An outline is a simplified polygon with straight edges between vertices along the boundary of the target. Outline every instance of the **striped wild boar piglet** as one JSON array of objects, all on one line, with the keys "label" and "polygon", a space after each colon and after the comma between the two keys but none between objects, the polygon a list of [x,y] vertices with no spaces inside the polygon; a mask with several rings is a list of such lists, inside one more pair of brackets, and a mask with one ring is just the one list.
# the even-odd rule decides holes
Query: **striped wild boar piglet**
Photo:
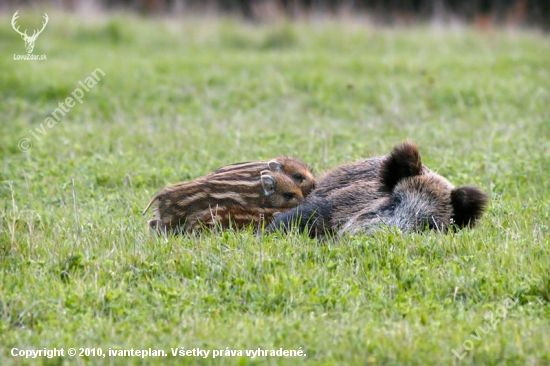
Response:
[{"label": "striped wild boar piglet", "polygon": [[300,159],[281,157],[270,161],[239,163],[223,167],[198,179],[169,186],[160,191],[151,201],[143,213],[144,215],[152,205],[156,205],[155,218],[149,221],[150,227],[159,232],[182,232],[198,231],[204,228],[227,228],[231,227],[239,229],[248,226],[258,227],[264,221],[267,225],[273,220],[274,214],[288,210],[300,204],[304,198],[315,187],[315,179],[309,168]]},{"label": "striped wild boar piglet", "polygon": [[310,168],[302,160],[292,157],[281,156],[268,161],[248,162],[240,163],[224,166],[209,174],[205,177],[215,177],[218,179],[222,179],[226,178],[230,180],[237,178],[257,178],[263,171],[268,170],[272,172],[282,172],[292,179],[300,189],[305,198],[315,188],[316,180]]}]

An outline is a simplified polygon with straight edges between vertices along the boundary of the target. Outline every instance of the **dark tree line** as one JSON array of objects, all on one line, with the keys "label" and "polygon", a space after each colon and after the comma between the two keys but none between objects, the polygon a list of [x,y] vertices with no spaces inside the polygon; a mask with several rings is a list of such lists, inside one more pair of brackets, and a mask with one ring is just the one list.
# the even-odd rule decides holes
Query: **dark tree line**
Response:
[{"label": "dark tree line", "polygon": [[505,22],[513,22],[517,24],[538,24],[550,30],[550,0],[205,0],[104,0],[106,6],[130,6],[144,12],[161,12],[170,11],[176,6],[197,10],[214,9],[221,12],[235,14],[251,20],[258,20],[257,8],[263,3],[271,3],[287,16],[292,17],[313,12],[335,13],[344,8],[354,12],[361,12],[368,13],[381,22],[390,23],[401,21],[405,19],[410,21],[430,19],[434,17],[453,16],[466,21]]},{"label": "dark tree line", "polygon": [[[536,24],[550,30],[550,0],[95,0],[108,9],[117,8],[131,9],[147,14],[172,12],[176,9],[183,11],[217,11],[222,13],[233,14],[251,20],[261,20],[261,6],[267,4],[272,5],[288,17],[295,17],[313,12],[322,12],[327,14],[336,13],[343,9],[356,13],[365,13],[382,23],[425,20],[437,17],[452,16],[466,21],[489,22],[511,22],[517,24]],[[51,2],[65,5],[70,8],[88,0],[5,0],[1,2],[14,5]]]}]

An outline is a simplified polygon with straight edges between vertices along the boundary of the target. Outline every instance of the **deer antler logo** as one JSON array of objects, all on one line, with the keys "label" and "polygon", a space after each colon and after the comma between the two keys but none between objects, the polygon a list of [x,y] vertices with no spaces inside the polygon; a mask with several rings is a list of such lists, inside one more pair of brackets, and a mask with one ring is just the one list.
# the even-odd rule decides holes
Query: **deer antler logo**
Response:
[{"label": "deer antler logo", "polygon": [[19,31],[19,26],[16,27],[16,20],[19,16],[18,15],[18,11],[16,11],[12,18],[11,24],[14,30],[19,34],[20,34],[24,41],[27,53],[32,53],[36,40],[38,36],[43,31],[47,24],[49,19],[46,13],[44,15],[45,22],[44,20],[42,27],[38,32],[36,29],[30,37],[26,33],[27,29],[23,32]]}]

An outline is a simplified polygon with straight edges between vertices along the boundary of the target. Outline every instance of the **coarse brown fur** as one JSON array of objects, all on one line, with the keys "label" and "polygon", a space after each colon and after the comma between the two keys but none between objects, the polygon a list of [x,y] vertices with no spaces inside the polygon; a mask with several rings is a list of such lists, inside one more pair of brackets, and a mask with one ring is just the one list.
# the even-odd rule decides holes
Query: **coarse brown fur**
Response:
[{"label": "coarse brown fur", "polygon": [[282,212],[297,206],[314,187],[315,179],[309,168],[301,161],[294,158],[280,157],[269,161],[241,163],[226,166],[193,181],[180,183],[165,188],[154,197],[143,213],[144,215],[152,205],[157,205],[155,211],[157,218],[150,221],[150,226],[159,231],[190,231],[216,227],[227,228],[240,228],[251,225],[259,225],[262,221],[271,222],[275,213]]},{"label": "coarse brown fur", "polygon": [[396,227],[405,232],[419,231],[426,228],[442,231],[452,226],[459,228],[474,225],[482,215],[489,198],[478,187],[466,187],[456,188],[444,178],[423,166],[418,149],[413,143],[406,142],[395,147],[388,156],[365,159],[354,163],[341,165],[319,178],[317,187],[308,197],[303,204],[285,213],[278,215],[266,231],[287,230],[293,225],[297,225],[301,231],[308,229],[310,236],[322,236],[326,234],[360,233],[361,232],[372,233],[384,226]]}]

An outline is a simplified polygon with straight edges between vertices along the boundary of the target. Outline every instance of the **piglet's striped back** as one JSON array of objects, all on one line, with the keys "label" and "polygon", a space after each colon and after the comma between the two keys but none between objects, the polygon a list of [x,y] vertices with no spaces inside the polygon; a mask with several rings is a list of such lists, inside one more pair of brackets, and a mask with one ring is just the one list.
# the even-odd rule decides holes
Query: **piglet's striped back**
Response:
[{"label": "piglet's striped back", "polygon": [[[213,227],[231,227],[240,228],[250,225],[257,225],[264,221],[271,222],[275,213],[285,211],[296,206],[304,200],[304,194],[298,185],[303,184],[309,192],[315,183],[313,173],[299,160],[297,165],[301,169],[294,169],[289,176],[283,169],[289,169],[288,158],[278,158],[270,161],[239,163],[223,167],[205,176],[190,182],[179,183],[165,188],[153,198],[144,213],[152,206],[156,206],[155,211],[156,218],[150,221],[151,227],[160,231],[190,231]],[[300,179],[295,179],[298,173]]]}]

